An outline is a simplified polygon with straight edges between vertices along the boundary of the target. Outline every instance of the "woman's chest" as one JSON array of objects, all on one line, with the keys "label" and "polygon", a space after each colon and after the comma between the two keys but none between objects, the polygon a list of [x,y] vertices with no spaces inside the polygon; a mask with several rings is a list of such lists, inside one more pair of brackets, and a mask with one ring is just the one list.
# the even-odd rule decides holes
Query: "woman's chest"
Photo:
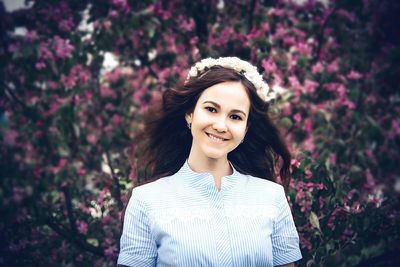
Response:
[{"label": "woman's chest", "polygon": [[273,206],[251,202],[251,203],[230,202],[221,200],[198,204],[189,202],[186,207],[167,208],[153,211],[151,215],[152,231],[158,247],[158,266],[272,266],[272,256],[271,235],[276,211]]}]

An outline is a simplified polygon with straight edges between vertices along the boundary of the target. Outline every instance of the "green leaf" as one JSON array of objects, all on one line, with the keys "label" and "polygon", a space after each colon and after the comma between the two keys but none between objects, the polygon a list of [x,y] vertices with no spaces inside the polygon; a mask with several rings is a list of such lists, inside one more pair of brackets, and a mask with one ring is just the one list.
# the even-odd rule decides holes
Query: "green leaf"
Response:
[{"label": "green leaf", "polygon": [[314,228],[316,228],[321,232],[319,220],[317,215],[313,212],[311,212],[309,218],[309,220],[311,224]]},{"label": "green leaf", "polygon": [[99,241],[95,238],[89,238],[88,237],[87,242],[92,245],[97,247],[98,245],[99,247]]}]

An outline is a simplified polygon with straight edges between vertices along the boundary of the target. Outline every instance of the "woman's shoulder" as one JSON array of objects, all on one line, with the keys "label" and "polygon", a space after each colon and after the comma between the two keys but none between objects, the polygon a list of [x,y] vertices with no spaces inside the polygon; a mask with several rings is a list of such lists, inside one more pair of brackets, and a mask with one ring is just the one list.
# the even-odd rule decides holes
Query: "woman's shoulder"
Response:
[{"label": "woman's shoulder", "polygon": [[169,177],[168,175],[167,177],[163,177],[153,181],[143,184],[136,186],[132,189],[132,194],[138,194],[142,195],[151,194],[155,194],[160,192],[165,191],[168,186],[168,182],[167,181]]},{"label": "woman's shoulder", "polygon": [[282,185],[276,182],[269,180],[257,177],[250,175],[245,175],[247,179],[247,186],[250,188],[263,193],[274,194],[284,194],[284,189]]}]

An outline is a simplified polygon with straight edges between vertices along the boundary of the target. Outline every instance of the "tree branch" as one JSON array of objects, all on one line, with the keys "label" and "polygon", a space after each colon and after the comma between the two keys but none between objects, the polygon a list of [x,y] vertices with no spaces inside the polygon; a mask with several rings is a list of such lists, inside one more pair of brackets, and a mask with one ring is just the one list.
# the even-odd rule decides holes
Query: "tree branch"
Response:
[{"label": "tree branch", "polygon": [[327,26],[329,21],[335,12],[337,11],[338,7],[336,6],[334,6],[330,13],[327,16],[324,22],[321,27],[320,31],[317,37],[318,41],[318,46],[316,50],[316,55],[315,59],[318,60],[319,60],[322,48],[324,35],[324,31],[326,27]]},{"label": "tree branch", "polygon": [[108,151],[105,152],[106,155],[107,163],[111,171],[111,175],[113,180],[113,184],[111,193],[116,200],[118,205],[119,210],[122,210],[124,207],[123,203],[121,199],[121,190],[118,178],[111,163],[111,159],[109,155]]},{"label": "tree branch", "polygon": [[84,250],[92,253],[99,256],[104,256],[103,248],[94,246],[88,243],[81,238],[80,239],[80,235],[71,234],[69,231],[64,228],[61,224],[57,224],[52,218],[48,218],[47,220],[46,218],[45,224],[47,225],[58,234],[70,242],[74,244],[80,248]]},{"label": "tree branch", "polygon": [[76,221],[73,212],[72,201],[69,187],[65,186],[62,190],[64,192],[66,203],[67,213],[70,226],[71,230],[73,235],[78,235],[78,231],[76,225]]},{"label": "tree branch", "polygon": [[256,0],[251,0],[250,5],[248,9],[247,20],[247,33],[250,33],[253,27],[253,23],[254,13],[255,8]]}]

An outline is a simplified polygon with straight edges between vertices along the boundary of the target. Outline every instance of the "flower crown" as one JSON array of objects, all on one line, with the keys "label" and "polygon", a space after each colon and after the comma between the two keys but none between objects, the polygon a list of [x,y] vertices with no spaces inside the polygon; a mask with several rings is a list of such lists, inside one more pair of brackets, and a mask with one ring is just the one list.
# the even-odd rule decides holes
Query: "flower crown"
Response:
[{"label": "flower crown", "polygon": [[186,84],[190,78],[194,77],[198,77],[208,71],[211,67],[215,66],[219,66],[230,69],[234,70],[239,73],[243,75],[249,81],[253,84],[257,91],[258,96],[265,101],[269,101],[273,98],[270,94],[270,89],[267,83],[263,80],[262,75],[259,74],[256,67],[252,65],[248,62],[240,59],[236,57],[221,57],[216,59],[214,58],[207,58],[202,60],[198,62],[193,66],[191,68],[185,81]]}]

